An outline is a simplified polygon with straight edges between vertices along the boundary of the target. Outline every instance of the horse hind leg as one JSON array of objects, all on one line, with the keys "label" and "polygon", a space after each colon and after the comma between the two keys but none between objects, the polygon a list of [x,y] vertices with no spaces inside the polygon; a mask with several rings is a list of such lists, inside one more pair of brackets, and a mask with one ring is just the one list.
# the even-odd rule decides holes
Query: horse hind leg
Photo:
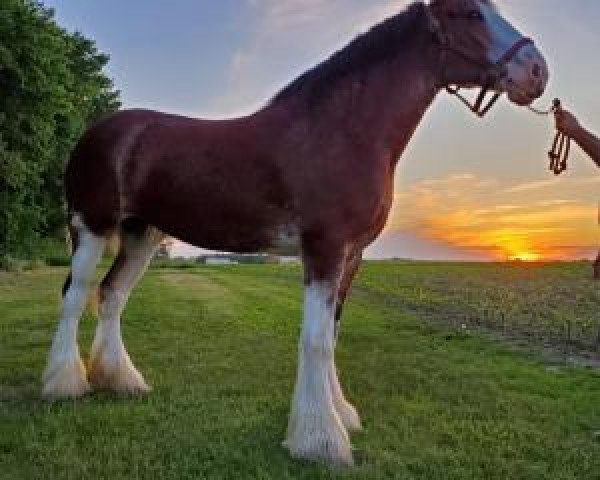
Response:
[{"label": "horse hind leg", "polygon": [[101,283],[99,295],[100,299],[98,323],[92,347],[89,368],[89,378],[93,388],[111,390],[121,394],[140,394],[151,390],[132,362],[122,340],[121,331],[121,315],[132,289],[144,273],[164,236],[161,232],[134,219],[126,221],[122,226],[120,250],[110,270]]},{"label": "horse hind leg", "polygon": [[73,246],[73,255],[71,263],[71,272],[63,290],[63,303],[62,312],[49,354],[47,364],[43,378],[43,396],[50,399],[71,398],[80,397],[87,393],[90,389],[87,379],[85,367],[81,359],[77,342],[77,333],[79,321],[84,311],[87,302],[89,287],[94,276],[96,267],[104,251],[106,239],[93,233],[84,225],[79,216],[75,215],[71,222]]}]

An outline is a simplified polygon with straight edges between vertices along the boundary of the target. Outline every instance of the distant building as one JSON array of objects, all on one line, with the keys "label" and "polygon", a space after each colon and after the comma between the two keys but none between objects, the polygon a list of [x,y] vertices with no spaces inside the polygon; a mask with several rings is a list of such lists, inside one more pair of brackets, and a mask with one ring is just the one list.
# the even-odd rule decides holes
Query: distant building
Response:
[{"label": "distant building", "polygon": [[265,254],[210,254],[208,255],[202,255],[197,257],[196,260],[199,263],[209,265],[225,265],[248,264],[275,264],[273,265],[282,264],[298,263],[299,259],[296,257],[280,257],[275,255]]},{"label": "distant building", "polygon": [[280,264],[299,264],[300,262],[300,258],[295,256],[282,256],[277,258]]},{"label": "distant building", "polygon": [[210,257],[212,256],[207,256],[203,258],[203,263],[207,265],[213,265],[211,266],[222,265],[235,265],[240,263],[226,256],[218,256]]},{"label": "distant building", "polygon": [[211,265],[263,264],[296,264],[300,262],[299,257],[289,256],[280,256],[266,253],[248,254],[224,253],[215,252],[201,249],[182,243],[181,241],[168,238],[161,243],[157,257],[170,259],[181,258],[185,258],[200,264]]}]

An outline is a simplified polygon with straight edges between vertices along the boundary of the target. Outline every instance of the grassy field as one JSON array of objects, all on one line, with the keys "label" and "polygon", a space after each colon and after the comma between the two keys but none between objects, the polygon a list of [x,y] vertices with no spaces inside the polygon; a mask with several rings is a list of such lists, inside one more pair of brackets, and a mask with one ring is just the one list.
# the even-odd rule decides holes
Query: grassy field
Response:
[{"label": "grassy field", "polygon": [[[595,370],[569,366],[559,361],[551,365],[529,349],[516,349],[504,339],[493,340],[488,332],[527,339],[529,345],[547,345],[592,356],[597,344],[600,299],[598,286],[589,280],[589,267],[579,264],[554,266],[456,265],[373,263],[363,268],[346,311],[337,356],[341,377],[350,398],[362,414],[365,431],[353,436],[357,466],[346,473],[291,460],[281,446],[295,374],[296,346],[300,315],[300,272],[296,266],[199,267],[191,269],[153,268],[133,295],[124,317],[124,337],[133,360],[155,389],[147,398],[123,399],[100,393],[79,401],[48,405],[39,399],[41,370],[56,320],[58,293],[65,275],[64,268],[46,268],[19,274],[0,273],[0,478],[13,479],[323,479],[536,479],[600,479],[600,374]],[[92,339],[93,321],[89,317],[83,320],[80,341],[85,355]]]}]

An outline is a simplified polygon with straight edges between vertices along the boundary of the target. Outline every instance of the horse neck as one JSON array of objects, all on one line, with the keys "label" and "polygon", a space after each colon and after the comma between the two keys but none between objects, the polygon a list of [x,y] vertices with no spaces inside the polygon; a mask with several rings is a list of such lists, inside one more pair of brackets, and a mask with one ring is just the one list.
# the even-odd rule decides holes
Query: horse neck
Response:
[{"label": "horse neck", "polygon": [[295,124],[302,116],[317,131],[330,131],[334,134],[347,135],[353,143],[371,151],[376,155],[385,154],[394,165],[405,148],[422,118],[438,92],[435,68],[431,68],[423,59],[429,57],[430,46],[421,42],[415,42],[406,48],[404,55],[395,62],[380,65],[360,77],[352,76],[338,82],[329,94],[324,96],[316,106],[306,107],[300,98],[296,101],[291,119]]},{"label": "horse neck", "polygon": [[349,113],[356,123],[360,123],[365,139],[382,148],[391,155],[391,161],[395,164],[405,149],[417,127],[439,91],[436,85],[436,78],[432,70],[424,66],[416,55],[407,55],[400,66],[387,67],[383,66],[379,70],[372,73],[364,84],[360,99]]}]

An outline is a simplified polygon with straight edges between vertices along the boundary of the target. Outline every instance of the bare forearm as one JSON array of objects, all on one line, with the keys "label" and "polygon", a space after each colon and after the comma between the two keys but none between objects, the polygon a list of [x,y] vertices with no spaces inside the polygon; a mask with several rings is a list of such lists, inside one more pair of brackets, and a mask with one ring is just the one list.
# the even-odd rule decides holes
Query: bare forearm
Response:
[{"label": "bare forearm", "polygon": [[594,134],[582,127],[576,132],[576,134],[572,137],[575,141],[592,159],[599,168],[600,166],[600,139],[594,135]]}]

